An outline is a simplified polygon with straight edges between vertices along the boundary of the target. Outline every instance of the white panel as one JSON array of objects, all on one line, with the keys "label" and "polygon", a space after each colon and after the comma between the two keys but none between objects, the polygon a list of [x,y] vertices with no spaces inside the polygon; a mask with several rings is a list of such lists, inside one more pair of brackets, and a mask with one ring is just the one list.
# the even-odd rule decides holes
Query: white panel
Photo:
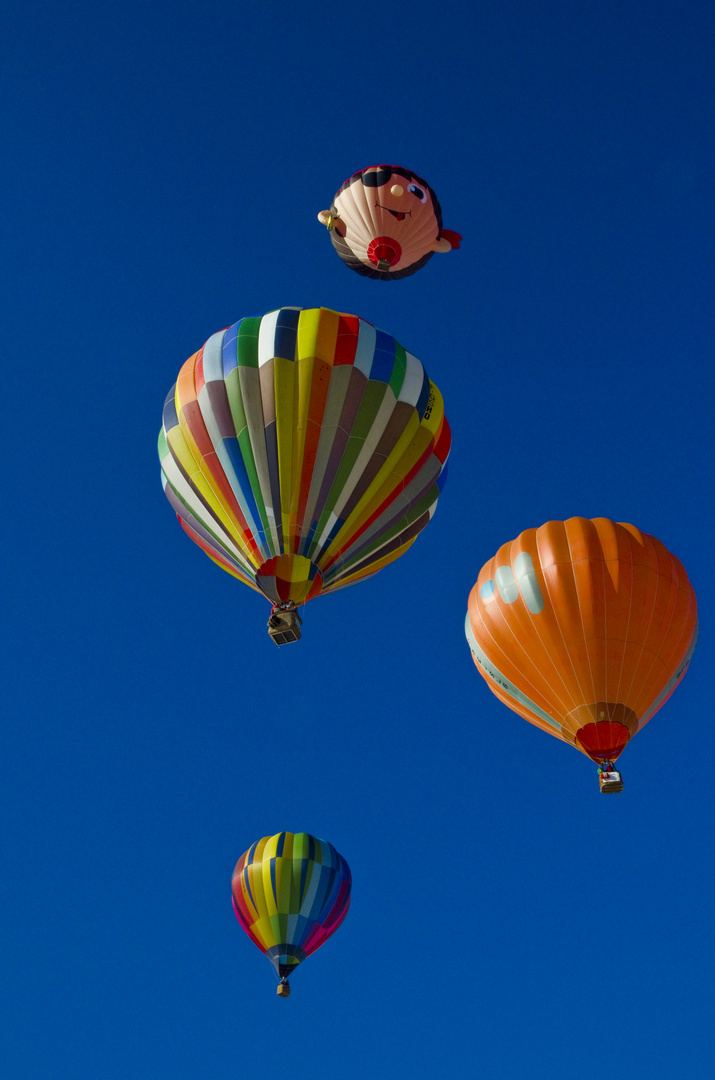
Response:
[{"label": "white panel", "polygon": [[526,552],[521,552],[514,561],[514,569],[518,585],[528,610],[533,614],[538,614],[543,610],[545,603],[539,584],[531,555]]},{"label": "white panel", "polygon": [[225,330],[212,335],[204,345],[203,358],[203,363],[204,377],[206,382],[215,381],[223,381],[223,358],[222,360],[224,338],[226,331]]},{"label": "white panel", "polygon": [[519,591],[514,578],[514,575],[510,566],[504,566],[498,568],[495,573],[495,579],[498,591],[503,603],[510,604],[517,600],[519,595]]},{"label": "white panel", "polygon": [[369,378],[374,357],[376,337],[376,332],[375,327],[360,318],[358,340],[354,362],[354,366],[364,373]]},{"label": "white panel", "polygon": [[262,317],[259,329],[258,346],[258,360],[259,368],[275,357],[275,341],[277,321],[281,310],[279,309]]},{"label": "white panel", "polygon": [[405,401],[414,406],[417,404],[424,380],[424,368],[420,361],[410,353],[406,353],[407,364],[405,378],[399,396],[398,400]]}]

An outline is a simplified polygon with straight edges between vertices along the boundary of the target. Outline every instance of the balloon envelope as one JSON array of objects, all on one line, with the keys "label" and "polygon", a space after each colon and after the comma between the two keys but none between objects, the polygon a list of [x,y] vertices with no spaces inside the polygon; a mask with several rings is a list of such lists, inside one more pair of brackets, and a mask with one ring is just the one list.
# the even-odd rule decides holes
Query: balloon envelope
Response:
[{"label": "balloon envelope", "polygon": [[442,212],[436,196],[425,180],[400,166],[380,165],[364,168],[346,180],[334,197],[330,210],[318,213],[319,220],[328,227],[333,245],[339,256],[350,268],[363,275],[384,280],[398,279],[415,273],[437,252],[446,252],[459,247],[460,234],[442,228]]},{"label": "balloon envelope", "polygon": [[682,564],[659,541],[628,524],[603,519],[572,518],[564,522],[552,521],[504,545],[482,569],[469,597],[465,629],[476,666],[496,696],[522,717],[598,761],[615,760],[626,745],[666,701],[686,672],[697,639],[697,607],[695,595]]},{"label": "balloon envelope", "polygon": [[260,840],[241,856],[234,870],[232,881],[233,904],[236,915],[244,930],[262,952],[268,956],[280,977],[288,977],[304,959],[318,949],[340,926],[350,908],[351,874],[347,863],[331,844],[305,833],[283,832]]},{"label": "balloon envelope", "polygon": [[221,567],[275,603],[292,601],[295,605],[369,577],[405,552],[434,513],[452,440],[441,395],[419,361],[393,338],[358,317],[324,309],[283,308],[262,317],[246,318],[213,336],[184,365],[166,401],[159,444],[164,490],[186,533]]}]

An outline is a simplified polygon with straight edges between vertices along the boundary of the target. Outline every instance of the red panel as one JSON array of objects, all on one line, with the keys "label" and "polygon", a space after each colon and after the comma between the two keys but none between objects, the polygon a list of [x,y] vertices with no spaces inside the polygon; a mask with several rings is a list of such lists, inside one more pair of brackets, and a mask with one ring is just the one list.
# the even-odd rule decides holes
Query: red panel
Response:
[{"label": "red panel", "polygon": [[201,390],[205,384],[205,379],[203,363],[204,353],[204,346],[198,351],[194,372],[195,385],[197,398]]},{"label": "red panel", "polygon": [[434,448],[434,454],[441,463],[444,463],[448,457],[451,445],[451,430],[445,416]]},{"label": "red panel", "polygon": [[340,315],[333,362],[333,366],[354,364],[358,338],[360,321],[358,317],[340,313]]}]

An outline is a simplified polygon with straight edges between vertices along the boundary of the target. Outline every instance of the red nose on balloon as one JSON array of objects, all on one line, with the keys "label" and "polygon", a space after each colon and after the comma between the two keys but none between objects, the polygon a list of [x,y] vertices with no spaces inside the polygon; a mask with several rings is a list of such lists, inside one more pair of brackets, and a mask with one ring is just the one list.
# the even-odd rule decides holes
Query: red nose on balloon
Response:
[{"label": "red nose on balloon", "polygon": [[373,264],[377,265],[381,264],[389,266],[394,266],[400,259],[402,254],[402,250],[398,242],[390,237],[382,236],[373,239],[368,247],[367,252],[368,257]]}]

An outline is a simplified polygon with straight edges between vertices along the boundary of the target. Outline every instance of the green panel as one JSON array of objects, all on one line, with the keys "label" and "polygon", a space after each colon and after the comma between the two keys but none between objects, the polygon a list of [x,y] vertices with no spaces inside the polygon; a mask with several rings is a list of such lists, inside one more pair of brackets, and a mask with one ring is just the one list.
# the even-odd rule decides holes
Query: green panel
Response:
[{"label": "green panel", "polygon": [[[286,916],[291,912],[292,874],[293,867],[291,859],[280,857],[279,861],[280,865],[280,880],[276,882],[278,885],[277,906],[279,913]],[[279,940],[286,940],[285,937]]]},{"label": "green panel", "polygon": [[344,487],[374,423],[387,391],[387,384],[369,381],[366,385],[359,410],[323,510],[308,553],[309,558],[313,554],[327,522]]},{"label": "green panel", "polygon": [[307,866],[306,874],[300,901],[301,905],[309,889],[313,874],[314,873],[316,864],[314,860],[309,860]]},{"label": "green panel", "polygon": [[241,392],[239,372],[238,368],[233,368],[224,381],[230,409],[236,434],[240,436],[241,433],[247,425]]},{"label": "green panel", "polygon": [[278,914],[274,914],[269,917],[269,919],[273,940],[271,944],[275,945],[285,943],[285,936],[281,936],[281,916]]},{"label": "green panel", "polygon": [[261,521],[264,530],[266,544],[272,556],[277,554],[270,529],[253,456],[249,430],[246,425],[238,437],[239,446]]},{"label": "green panel", "polygon": [[276,554],[275,548],[269,527],[263,498],[258,478],[242,395],[239,368],[233,368],[224,381],[233,423],[237,435],[239,447],[266,539],[266,544],[272,556]]},{"label": "green panel", "polygon": [[300,888],[301,873],[304,861],[301,857],[296,857],[294,852],[294,856],[292,860],[292,868],[290,892],[288,909],[290,913],[295,914],[299,912],[301,903]]},{"label": "green panel", "polygon": [[369,380],[365,387],[359,409],[351,431],[351,438],[355,437],[364,442],[373,426],[387,390],[387,384],[377,381]]},{"label": "green panel", "polygon": [[398,398],[405,378],[407,364],[406,359],[406,350],[396,341],[395,359],[392,374],[388,384],[393,391],[396,399]]},{"label": "green panel", "polygon": [[258,339],[261,317],[248,317],[241,320],[238,328],[237,345],[237,360],[239,367],[258,367]]},{"label": "green panel", "polygon": [[280,910],[277,916],[272,917],[271,922],[277,927],[278,935],[275,940],[277,944],[288,942],[288,930],[287,926],[288,922],[288,912]]},{"label": "green panel", "polygon": [[309,856],[310,835],[306,833],[294,833],[293,848],[293,858],[307,859]]}]

